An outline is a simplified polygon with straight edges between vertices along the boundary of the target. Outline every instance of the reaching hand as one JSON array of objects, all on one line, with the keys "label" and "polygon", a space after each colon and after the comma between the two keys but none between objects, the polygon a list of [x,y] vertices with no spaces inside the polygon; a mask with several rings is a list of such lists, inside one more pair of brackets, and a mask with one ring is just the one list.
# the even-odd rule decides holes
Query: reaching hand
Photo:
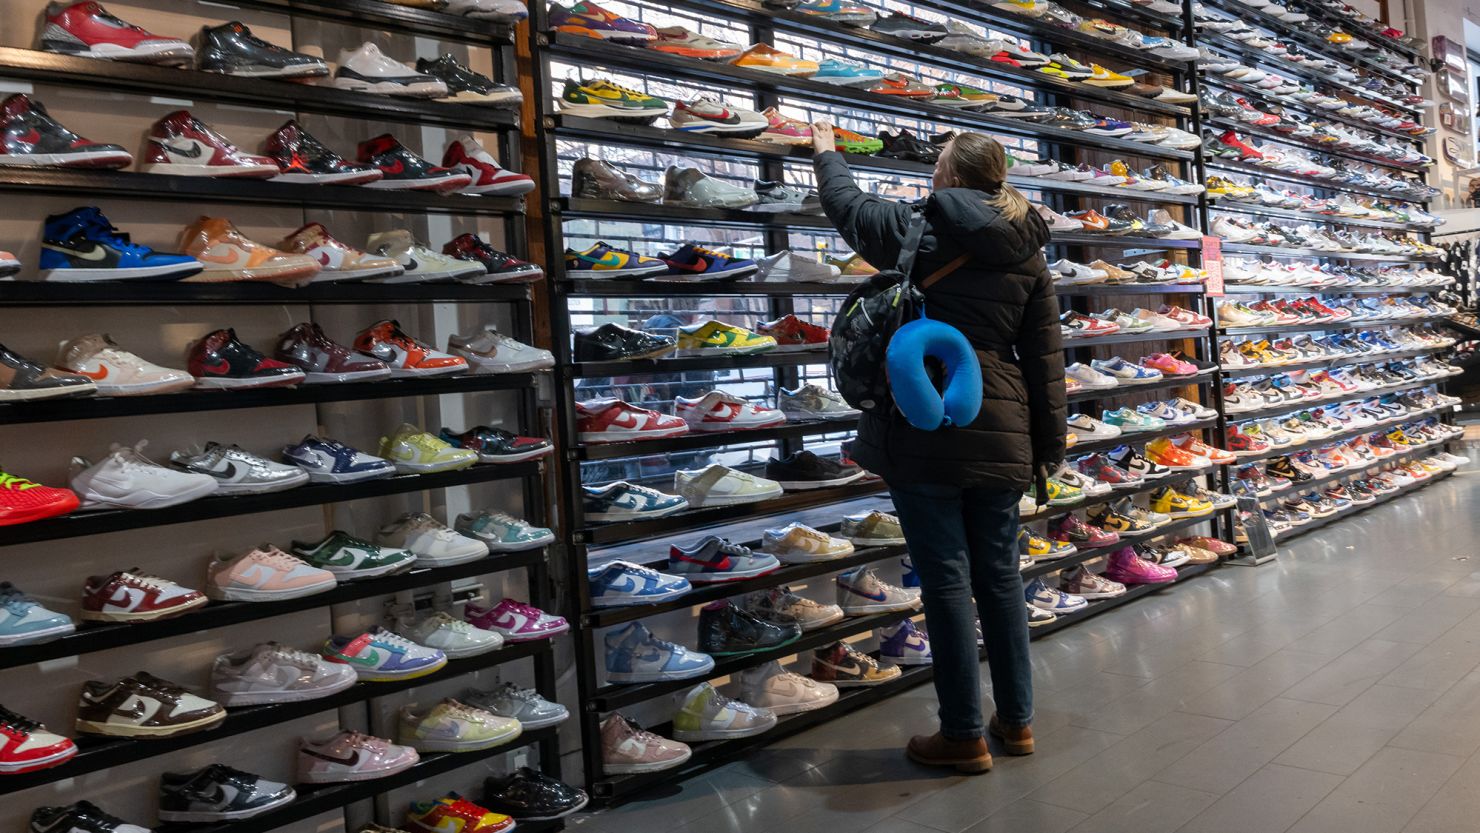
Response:
[{"label": "reaching hand", "polygon": [[834,134],[834,128],[831,122],[824,119],[820,119],[811,123],[812,143],[815,154],[835,150],[836,146]]}]

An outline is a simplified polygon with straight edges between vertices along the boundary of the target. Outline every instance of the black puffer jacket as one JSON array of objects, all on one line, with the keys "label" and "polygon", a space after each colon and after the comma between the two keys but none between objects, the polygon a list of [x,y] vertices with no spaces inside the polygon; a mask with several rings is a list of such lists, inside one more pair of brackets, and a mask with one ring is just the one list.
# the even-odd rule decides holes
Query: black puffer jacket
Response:
[{"label": "black puffer jacket", "polygon": [[[983,409],[972,424],[930,432],[913,428],[899,414],[885,418],[864,414],[853,456],[857,462],[891,482],[935,482],[970,487],[1028,490],[1037,472],[1060,462],[1065,454],[1066,402],[1058,301],[1041,249],[1050,237],[1046,225],[1034,211],[1021,223],[1011,224],[986,202],[986,193],[968,189],[937,190],[925,204],[927,224],[912,275],[920,281],[964,253],[971,256],[966,264],[925,291],[928,317],[957,327],[975,347],[982,366],[984,385]],[[878,268],[894,267],[913,211],[910,205],[867,195],[856,186],[841,153],[827,152],[815,157],[819,193],[825,213],[853,249]]]}]

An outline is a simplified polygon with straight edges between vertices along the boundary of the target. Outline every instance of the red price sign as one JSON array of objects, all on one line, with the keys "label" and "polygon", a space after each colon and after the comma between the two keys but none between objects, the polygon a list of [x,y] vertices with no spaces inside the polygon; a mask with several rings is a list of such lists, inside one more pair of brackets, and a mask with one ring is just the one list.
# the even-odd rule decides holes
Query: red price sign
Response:
[{"label": "red price sign", "polygon": [[1221,256],[1221,238],[1212,236],[1203,236],[1202,241],[1202,267],[1206,273],[1205,288],[1205,294],[1210,297],[1224,297],[1224,285],[1223,266]]}]

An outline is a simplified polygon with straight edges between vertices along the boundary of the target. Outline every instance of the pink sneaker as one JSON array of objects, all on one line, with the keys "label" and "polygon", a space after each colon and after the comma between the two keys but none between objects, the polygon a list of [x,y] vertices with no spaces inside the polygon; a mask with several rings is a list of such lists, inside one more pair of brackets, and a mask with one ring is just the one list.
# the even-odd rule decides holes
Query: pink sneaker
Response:
[{"label": "pink sneaker", "polygon": [[798,146],[810,144],[812,139],[810,126],[804,122],[784,116],[772,106],[762,113],[768,120],[768,127],[758,136],[759,140],[785,145]]},{"label": "pink sneaker", "polygon": [[1178,574],[1175,568],[1165,567],[1151,562],[1141,557],[1132,546],[1127,546],[1113,553],[1109,558],[1109,563],[1103,574],[1104,578],[1123,584],[1147,584],[1168,583],[1174,581]]},{"label": "pink sneaker", "polygon": [[210,599],[242,601],[270,601],[295,598],[326,591],[335,587],[337,583],[335,575],[327,570],[317,568],[268,544],[265,549],[255,549],[239,556],[218,557],[209,564],[206,594]]},{"label": "pink sneaker", "polygon": [[1049,537],[1057,541],[1071,543],[1080,548],[1095,548],[1115,543],[1120,540],[1117,532],[1105,530],[1091,525],[1073,513],[1069,513],[1057,522],[1048,524]]},{"label": "pink sneaker", "polygon": [[352,731],[344,731],[323,741],[302,740],[298,756],[298,780],[302,783],[337,783],[378,779],[409,769],[419,761],[418,753],[412,748],[393,744],[386,740]]},{"label": "pink sneaker", "polygon": [[1176,321],[1184,327],[1189,329],[1210,327],[1212,323],[1211,318],[1179,306],[1164,304],[1156,311],[1160,314]]},{"label": "pink sneaker", "polygon": [[691,758],[691,748],[684,743],[668,739],[643,730],[619,713],[613,713],[601,725],[603,768],[607,774],[633,774],[660,771],[679,766]]},{"label": "pink sneaker", "polygon": [[565,632],[570,628],[566,619],[546,613],[530,605],[505,598],[494,608],[482,608],[470,603],[465,605],[465,620],[477,627],[498,632],[509,642],[519,642],[546,639]]},{"label": "pink sneaker", "polygon": [[1155,353],[1141,358],[1139,362],[1142,367],[1158,370],[1165,376],[1170,377],[1195,375],[1198,371],[1196,365],[1176,358],[1166,353]]}]

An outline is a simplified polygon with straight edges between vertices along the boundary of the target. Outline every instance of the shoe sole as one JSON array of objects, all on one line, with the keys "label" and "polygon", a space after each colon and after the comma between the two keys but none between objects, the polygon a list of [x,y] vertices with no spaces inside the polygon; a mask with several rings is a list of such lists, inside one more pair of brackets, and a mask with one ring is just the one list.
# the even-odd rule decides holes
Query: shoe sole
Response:
[{"label": "shoe sole", "polygon": [[938,767],[949,767],[966,774],[979,774],[988,772],[992,769],[993,763],[990,755],[984,758],[963,761],[958,759],[949,760],[928,758],[907,748],[906,755],[912,761],[923,766]]}]

